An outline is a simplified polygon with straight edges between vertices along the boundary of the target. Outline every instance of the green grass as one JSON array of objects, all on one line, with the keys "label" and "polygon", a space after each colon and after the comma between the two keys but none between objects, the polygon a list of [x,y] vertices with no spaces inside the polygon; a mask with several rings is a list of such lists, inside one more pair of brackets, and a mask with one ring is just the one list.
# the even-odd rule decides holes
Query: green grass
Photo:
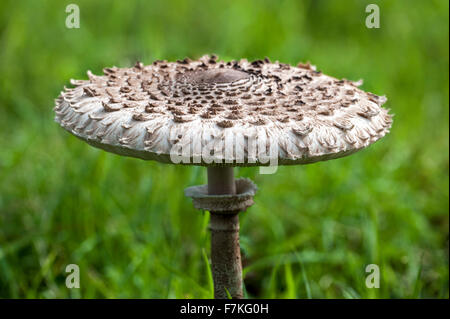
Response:
[{"label": "green grass", "polygon": [[[208,298],[212,296],[211,279],[204,252],[209,256],[208,215],[195,210],[183,193],[185,187],[206,182],[205,168],[173,166],[116,156],[93,148],[66,133],[53,120],[54,99],[70,78],[85,78],[87,68],[98,74],[105,65],[130,66],[138,59],[147,64],[156,59],[196,58],[205,53],[215,53],[224,59],[268,57],[292,64],[309,60],[325,73],[354,80],[365,79],[363,89],[388,97],[387,107],[395,114],[392,132],[373,146],[347,158],[298,167],[280,167],[276,175],[260,175],[257,168],[239,168],[235,174],[252,178],[259,186],[255,205],[241,216],[241,241],[247,297],[275,298],[448,298],[449,168],[448,1],[246,1],[34,1],[0,1],[0,298]],[[380,4],[381,29],[368,29],[364,26],[365,6],[370,3]],[[81,29],[65,29],[65,6],[73,2],[80,4]],[[66,289],[64,268],[73,262],[81,268],[81,289]],[[379,265],[381,273],[380,289],[368,289],[365,285],[365,266],[373,263]]]}]

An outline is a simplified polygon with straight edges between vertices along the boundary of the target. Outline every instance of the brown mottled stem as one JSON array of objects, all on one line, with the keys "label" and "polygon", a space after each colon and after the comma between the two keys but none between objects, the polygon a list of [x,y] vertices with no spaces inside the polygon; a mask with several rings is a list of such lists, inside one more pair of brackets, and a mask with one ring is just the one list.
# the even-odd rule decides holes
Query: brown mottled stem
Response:
[{"label": "brown mottled stem", "polygon": [[[242,285],[242,269],[239,240],[239,221],[238,212],[210,212],[211,248],[212,272],[214,284],[214,295],[216,299],[228,299],[227,290],[233,299],[239,299],[243,298]],[[236,194],[236,187],[232,167],[208,167],[208,193],[212,195],[227,194]]]}]

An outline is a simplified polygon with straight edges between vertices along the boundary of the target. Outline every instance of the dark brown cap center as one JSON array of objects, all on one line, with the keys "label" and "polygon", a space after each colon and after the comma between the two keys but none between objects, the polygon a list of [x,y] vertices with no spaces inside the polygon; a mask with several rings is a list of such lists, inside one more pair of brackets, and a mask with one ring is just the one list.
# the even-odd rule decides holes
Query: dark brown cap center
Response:
[{"label": "dark brown cap center", "polygon": [[230,69],[208,69],[210,70],[199,71],[195,71],[184,74],[188,82],[199,84],[198,83],[214,84],[212,83],[227,83],[237,81],[243,79],[249,78],[250,76],[248,73],[236,70]]}]

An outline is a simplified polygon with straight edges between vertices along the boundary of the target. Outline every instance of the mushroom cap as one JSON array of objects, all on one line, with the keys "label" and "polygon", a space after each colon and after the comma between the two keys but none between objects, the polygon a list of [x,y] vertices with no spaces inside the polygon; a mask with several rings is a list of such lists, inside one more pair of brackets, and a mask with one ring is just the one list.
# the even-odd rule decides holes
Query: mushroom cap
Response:
[{"label": "mushroom cap", "polygon": [[338,79],[325,75],[309,64],[299,64],[295,67],[278,62],[272,63],[267,59],[250,62],[244,59],[230,62],[218,61],[216,56],[204,56],[198,60],[185,59],[177,62],[156,61],[146,66],[139,62],[132,68],[104,68],[104,75],[98,76],[88,71],[89,80],[71,80],[72,88],[65,88],[56,100],[55,119],[62,127],[74,135],[94,146],[117,154],[162,162],[209,166],[250,166],[269,165],[269,160],[276,160],[278,165],[304,164],[346,156],[370,145],[388,133],[392,123],[392,116],[381,105],[387,101],[385,97],[362,91],[358,87],[361,83]]}]

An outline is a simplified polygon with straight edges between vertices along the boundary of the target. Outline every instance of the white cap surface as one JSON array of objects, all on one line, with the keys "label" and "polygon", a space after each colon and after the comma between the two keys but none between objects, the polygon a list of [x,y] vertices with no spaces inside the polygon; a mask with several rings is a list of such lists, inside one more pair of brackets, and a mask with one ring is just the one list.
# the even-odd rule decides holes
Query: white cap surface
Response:
[{"label": "white cap surface", "polygon": [[392,121],[387,109],[380,107],[387,99],[360,90],[357,83],[346,80],[339,80],[316,71],[313,66],[300,64],[296,67],[280,63],[270,63],[268,59],[249,62],[245,60],[229,62],[217,61],[215,56],[205,56],[195,61],[187,59],[175,62],[157,61],[147,67],[138,62],[133,68],[105,68],[102,77],[88,72],[89,80],[72,80],[73,88],[66,88],[56,100],[55,119],[64,129],[95,146],[117,154],[164,162],[176,162],[170,154],[184,154],[185,164],[201,165],[251,166],[268,164],[267,157],[275,157],[279,165],[303,164],[345,156],[370,145],[389,132]]}]

